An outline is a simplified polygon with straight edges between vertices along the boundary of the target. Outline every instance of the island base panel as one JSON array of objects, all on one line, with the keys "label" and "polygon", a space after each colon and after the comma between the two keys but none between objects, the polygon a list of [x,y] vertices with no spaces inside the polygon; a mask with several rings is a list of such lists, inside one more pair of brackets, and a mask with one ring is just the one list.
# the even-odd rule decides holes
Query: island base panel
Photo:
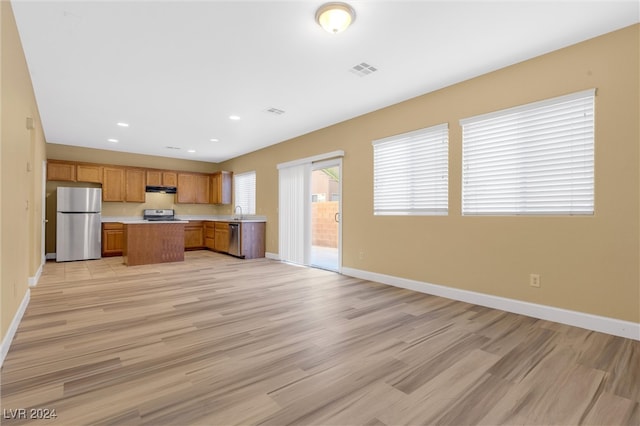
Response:
[{"label": "island base panel", "polygon": [[159,263],[184,261],[184,223],[168,224],[165,223],[161,224],[124,224],[123,245],[123,263],[129,266]]}]

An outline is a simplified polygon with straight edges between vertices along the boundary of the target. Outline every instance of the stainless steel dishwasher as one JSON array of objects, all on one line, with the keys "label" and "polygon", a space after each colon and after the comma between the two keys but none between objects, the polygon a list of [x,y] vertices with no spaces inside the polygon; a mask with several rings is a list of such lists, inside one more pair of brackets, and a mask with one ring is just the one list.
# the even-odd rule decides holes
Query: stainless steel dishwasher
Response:
[{"label": "stainless steel dishwasher", "polygon": [[228,253],[234,256],[241,257],[241,252],[240,229],[240,223],[229,223],[229,244]]}]

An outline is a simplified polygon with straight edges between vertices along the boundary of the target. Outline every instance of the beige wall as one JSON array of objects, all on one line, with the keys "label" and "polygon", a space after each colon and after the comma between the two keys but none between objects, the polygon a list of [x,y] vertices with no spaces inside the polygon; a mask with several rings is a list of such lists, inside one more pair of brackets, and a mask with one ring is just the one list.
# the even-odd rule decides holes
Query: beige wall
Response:
[{"label": "beige wall", "polygon": [[171,158],[105,150],[96,149],[66,145],[51,143],[46,143],[47,157],[49,159],[85,162],[127,166],[182,171],[209,173],[219,170],[216,163]]},{"label": "beige wall", "polygon": [[[149,168],[194,172],[211,173],[220,169],[216,164],[207,162],[187,160],[103,150],[57,144],[47,143],[47,158],[52,159]],[[144,209],[175,209],[178,215],[205,215],[226,214],[231,208],[226,206],[187,204],[175,204],[175,196],[167,194],[147,193],[145,203],[119,202],[104,202],[102,208],[102,216],[122,216],[126,217],[141,216]],[[46,231],[46,253],[55,253],[56,249],[55,231],[56,223],[56,190],[58,186],[101,187],[97,184],[60,182],[47,182],[46,189],[46,216],[48,221]]]},{"label": "beige wall", "polygon": [[[635,322],[640,322],[640,187],[639,164],[640,155],[639,24],[467,81],[463,82],[223,163],[221,168],[239,173],[256,169],[257,213],[267,216],[267,252],[278,253],[278,163],[342,149],[346,153],[343,165],[343,266]],[[458,123],[463,118],[596,87],[596,214],[591,217],[461,217],[461,129]],[[445,217],[373,217],[372,140],[437,124],[449,122],[450,145],[449,215]],[[529,287],[530,273],[541,274],[541,288]]]},{"label": "beige wall", "polygon": [[[631,321],[640,322],[640,153],[639,24],[372,113],[220,164],[188,165],[184,170],[199,171],[229,170],[239,173],[255,169],[257,176],[257,214],[267,216],[267,252],[278,252],[278,163],[341,149],[345,150],[343,177],[343,266]],[[461,134],[458,119],[593,87],[598,89],[596,101],[596,214],[592,217],[461,217]],[[3,337],[24,295],[29,277],[35,274],[40,261],[38,194],[42,194],[40,168],[45,148],[36,103],[9,2],[3,1],[0,8],[2,33],[0,189],[1,331]],[[373,217],[372,212],[372,140],[444,122],[450,123],[450,209],[448,217]],[[169,159],[88,150],[49,144],[46,149],[48,158],[107,163],[158,168],[183,169]],[[537,289],[528,286],[529,273],[541,273],[542,287]],[[31,132],[25,129],[25,117],[34,116],[37,128]],[[216,214],[231,211],[227,208],[212,208]],[[120,206],[122,214],[129,215],[129,206]]]},{"label": "beige wall", "polygon": [[[0,296],[1,301],[0,332],[3,339],[27,291],[29,278],[37,275],[42,259],[41,239],[42,235],[42,165],[45,158],[44,138],[30,78],[11,7],[9,1],[1,1],[0,5],[1,25],[1,53],[0,92],[1,106],[0,173],[1,177],[0,190],[1,207],[0,226],[1,245],[0,252]],[[33,117],[36,129],[27,130],[26,117]]]}]

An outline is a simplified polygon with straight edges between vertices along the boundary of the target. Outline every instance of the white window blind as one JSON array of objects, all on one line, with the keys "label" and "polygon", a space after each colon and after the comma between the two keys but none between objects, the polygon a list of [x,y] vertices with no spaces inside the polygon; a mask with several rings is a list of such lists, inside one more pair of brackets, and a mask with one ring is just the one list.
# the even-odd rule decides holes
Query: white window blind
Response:
[{"label": "white window blind", "polygon": [[463,168],[462,213],[466,215],[530,215],[557,214],[561,215],[594,214],[594,108],[595,88],[585,91],[466,119],[460,121],[463,131]]},{"label": "white window blind", "polygon": [[255,171],[248,172],[234,175],[234,194],[235,206],[240,206],[243,214],[256,214],[256,175]]},{"label": "white window blind", "polygon": [[373,141],[374,167],[374,215],[446,215],[448,211],[448,123]]}]

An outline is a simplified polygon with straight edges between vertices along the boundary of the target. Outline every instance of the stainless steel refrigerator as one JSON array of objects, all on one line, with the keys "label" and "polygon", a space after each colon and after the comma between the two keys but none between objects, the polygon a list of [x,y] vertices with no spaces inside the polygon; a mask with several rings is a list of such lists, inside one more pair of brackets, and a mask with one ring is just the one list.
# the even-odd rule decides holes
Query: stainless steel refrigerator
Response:
[{"label": "stainless steel refrigerator", "polygon": [[87,188],[57,187],[56,247],[56,262],[101,258],[101,188]]}]

